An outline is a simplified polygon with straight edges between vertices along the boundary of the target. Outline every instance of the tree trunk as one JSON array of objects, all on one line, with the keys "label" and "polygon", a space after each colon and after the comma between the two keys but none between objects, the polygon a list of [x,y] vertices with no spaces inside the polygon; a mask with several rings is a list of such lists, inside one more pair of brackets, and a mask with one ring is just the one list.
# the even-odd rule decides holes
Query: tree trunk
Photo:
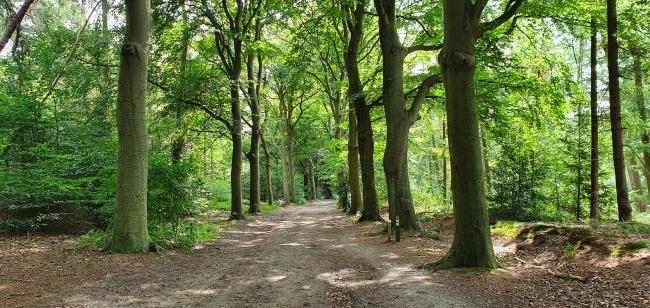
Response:
[{"label": "tree trunk", "polygon": [[363,207],[361,216],[359,221],[381,221],[382,219],[379,213],[378,200],[375,181],[374,156],[374,140],[370,112],[370,108],[367,106],[363,86],[360,77],[358,65],[358,59],[359,45],[363,36],[363,21],[365,13],[365,1],[358,1],[354,10],[354,17],[348,24],[350,38],[344,56],[346,71],[348,79],[348,98],[353,104],[357,122],[359,160],[360,160],[363,199],[362,201]]},{"label": "tree trunk", "polygon": [[21,7],[20,7],[11,21],[7,26],[7,28],[3,35],[0,39],[0,54],[4,49],[4,48],[16,29],[19,27],[22,21],[30,6],[33,4],[35,0],[26,0]]},{"label": "tree trunk", "polygon": [[356,215],[362,205],[359,178],[359,156],[357,140],[358,140],[356,116],[352,107],[349,111],[349,121],[348,144],[348,178],[351,197],[351,201],[348,213],[351,215]]},{"label": "tree trunk", "polygon": [[448,200],[448,177],[447,156],[447,152],[448,148],[447,143],[447,122],[443,120],[442,130],[443,150],[442,161],[443,159],[442,174],[442,180],[443,202],[446,207],[449,203]]},{"label": "tree trunk", "polygon": [[446,97],[446,104],[449,126],[449,143],[452,168],[452,184],[455,230],[453,243],[448,253],[436,266],[445,267],[465,267],[494,268],[498,266],[493,249],[486,203],[478,116],[476,103],[474,78],[475,72],[475,31],[478,21],[474,16],[474,9],[469,0],[445,0],[443,4],[444,18],[444,46],[439,56]]},{"label": "tree trunk", "polygon": [[623,147],[624,146],[623,137],[620,91],[618,53],[617,23],[616,8],[616,0],[607,0],[608,47],[609,88],[610,98],[610,116],[612,136],[613,154],[619,221],[627,221],[631,220],[631,208],[629,203],[629,199],[625,169],[625,161]]},{"label": "tree trunk", "polygon": [[[248,91],[252,125],[251,129],[250,148],[248,155],[250,172],[249,191],[249,198],[250,204],[248,214],[255,214],[259,212],[260,198],[260,173],[259,158],[260,136],[261,127],[260,108],[259,98],[262,75],[263,64],[261,55],[257,56],[258,63],[257,72],[255,76],[254,61],[254,56],[252,53],[248,55],[247,64]],[[261,40],[261,23],[259,19],[256,19],[255,30],[255,42]]]},{"label": "tree trunk", "polygon": [[597,32],[595,19],[592,16],[591,25],[591,53],[590,57],[591,75],[590,103],[591,107],[591,163],[590,170],[591,174],[590,178],[591,182],[590,203],[590,218],[593,220],[600,220],[599,199],[599,129],[598,125],[599,120],[598,107],[598,92],[597,85],[598,81],[597,62]]},{"label": "tree trunk", "polygon": [[268,146],[262,135],[259,136],[261,140],[264,153],[265,161],[265,171],[266,185],[267,197],[267,201],[269,205],[273,205],[274,201],[273,194],[273,190],[271,172],[271,166],[270,155],[269,151]]},{"label": "tree trunk", "polygon": [[[645,105],[645,99],[643,90],[644,88],[642,75],[641,58],[639,51],[632,47],[632,55],[634,59],[634,63],[633,65],[635,77],[635,84],[636,100],[640,118],[644,126],[641,140],[644,146],[643,155],[644,167],[643,171],[645,178],[649,196],[650,194],[650,137],[647,130],[645,128],[647,121],[647,115]],[[640,209],[642,214],[647,210],[645,206]]]},{"label": "tree trunk", "polygon": [[147,177],[148,165],[147,150],[148,142],[145,105],[146,93],[148,48],[151,18],[149,0],[127,0],[126,5],[126,34],[121,52],[121,58],[118,94],[117,122],[119,149],[117,179],[117,190],[111,246],[111,251],[121,253],[146,253],[149,249],[149,236],[147,226]]},{"label": "tree trunk", "polygon": [[635,160],[630,158],[629,164],[627,169],[631,184],[632,190],[637,196],[635,202],[636,208],[639,213],[644,213],[646,208],[645,202],[643,198],[644,197],[643,190],[641,182],[641,178],[639,172],[634,168],[635,164]]},{"label": "tree trunk", "polygon": [[396,6],[394,0],[374,0],[379,16],[379,28],[383,67],[383,83],[382,90],[387,129],[386,148],[383,160],[384,171],[386,176],[388,197],[391,221],[395,221],[396,217],[399,216],[400,226],[407,230],[417,230],[418,228],[410,187],[408,172],[408,140],[411,123],[407,112],[403,82],[404,50],[401,44],[396,25]]},{"label": "tree trunk", "polygon": [[488,150],[487,141],[485,137],[485,133],[481,129],[481,141],[483,153],[483,163],[485,176],[486,186],[486,192],[490,192],[491,188],[491,184],[490,167],[488,156]]}]

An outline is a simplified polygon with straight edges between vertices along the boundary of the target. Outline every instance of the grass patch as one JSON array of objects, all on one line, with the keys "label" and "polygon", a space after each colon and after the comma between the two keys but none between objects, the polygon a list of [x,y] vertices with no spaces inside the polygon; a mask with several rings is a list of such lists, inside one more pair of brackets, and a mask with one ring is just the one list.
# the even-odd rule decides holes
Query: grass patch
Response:
[{"label": "grass patch", "polygon": [[150,236],[154,245],[167,249],[176,248],[190,248],[199,243],[213,240],[218,236],[219,230],[219,226],[216,224],[191,221],[186,221],[175,228],[169,224],[158,226],[150,230]]},{"label": "grass patch", "polygon": [[426,237],[434,240],[438,240],[440,239],[440,235],[438,231],[434,230],[433,228],[425,229],[423,228],[418,232],[420,236]]},{"label": "grass patch", "polygon": [[650,240],[636,240],[626,243],[617,245],[613,252],[611,254],[612,256],[619,257],[631,254],[635,252],[642,251],[650,249]]},{"label": "grass patch", "polygon": [[522,228],[526,224],[519,222],[505,221],[501,221],[492,226],[491,230],[493,236],[497,236],[515,239]]},{"label": "grass patch", "polygon": [[230,211],[231,206],[230,202],[226,201],[209,201],[208,204],[210,207],[216,209],[224,211]]},{"label": "grass patch", "polygon": [[563,248],[563,255],[566,257],[572,258],[576,256],[581,244],[581,242],[579,241],[575,243],[568,242],[566,243],[565,244]]},{"label": "grass patch", "polygon": [[84,249],[99,250],[103,249],[109,245],[111,234],[110,232],[101,230],[91,230],[77,239],[75,242],[69,243],[64,246],[64,250],[68,252],[76,253]]},{"label": "grass patch", "polygon": [[278,209],[280,207],[275,203],[271,205],[267,204],[263,204],[259,207],[261,212],[264,213],[269,213],[274,211]]},{"label": "grass patch", "polygon": [[650,224],[648,224],[640,222],[618,222],[617,225],[622,229],[625,234],[635,233],[640,234],[650,234]]}]

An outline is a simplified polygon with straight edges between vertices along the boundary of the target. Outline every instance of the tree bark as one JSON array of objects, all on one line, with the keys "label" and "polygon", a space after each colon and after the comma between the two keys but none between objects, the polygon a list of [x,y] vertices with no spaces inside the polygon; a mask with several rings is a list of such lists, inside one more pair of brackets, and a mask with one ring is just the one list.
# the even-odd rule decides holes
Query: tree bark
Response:
[{"label": "tree bark", "polygon": [[598,90],[597,85],[598,81],[597,62],[597,31],[595,19],[592,16],[591,23],[591,53],[590,57],[591,75],[590,103],[591,109],[591,151],[590,182],[591,186],[590,199],[590,219],[595,220],[600,220],[599,197],[599,137]]},{"label": "tree bark", "polygon": [[437,267],[465,267],[494,268],[498,266],[493,248],[485,196],[484,175],[474,81],[475,69],[475,51],[476,33],[479,26],[480,13],[470,0],[443,0],[444,28],[444,46],[439,55],[439,62],[441,66],[445,91],[449,131],[449,144],[452,166],[451,170],[454,214],[454,238],[451,248],[443,259],[433,265]]},{"label": "tree bark", "polygon": [[21,7],[20,7],[11,21],[8,25],[6,30],[3,35],[0,39],[0,54],[4,49],[4,48],[16,29],[19,27],[23,19],[29,8],[34,2],[36,0],[26,0]]},{"label": "tree bark", "polygon": [[112,252],[125,253],[146,253],[149,249],[149,236],[147,226],[147,175],[148,165],[147,150],[148,142],[145,105],[147,78],[147,65],[151,18],[149,0],[126,0],[126,34],[121,51],[121,58],[118,93],[117,123],[119,148],[117,178],[117,192],[113,228],[113,234],[110,248]]},{"label": "tree bark", "polygon": [[375,183],[374,154],[374,140],[370,113],[370,109],[366,103],[365,95],[359,72],[358,63],[358,59],[359,45],[364,34],[363,25],[366,1],[357,1],[352,18],[349,17],[346,21],[350,36],[344,56],[346,70],[348,81],[348,99],[352,102],[357,122],[359,161],[360,161],[363,198],[362,202],[363,206],[362,213],[359,221],[381,221],[382,219],[379,213],[378,200]]},{"label": "tree bark", "polygon": [[393,224],[397,216],[399,218],[401,227],[407,230],[417,230],[418,226],[410,188],[410,183],[408,173],[408,144],[409,130],[412,124],[410,114],[407,110],[403,83],[404,51],[396,25],[396,5],[394,0],[374,0],[378,15],[379,32],[383,66],[383,79],[382,94],[386,119],[387,130],[386,147],[383,162],[387,185],[390,217]]},{"label": "tree bark", "polygon": [[349,124],[348,141],[348,178],[350,190],[350,207],[348,213],[351,215],[356,215],[359,210],[362,206],[361,193],[359,179],[359,159],[357,125],[356,116],[353,109],[350,107],[348,120]]},{"label": "tree bark", "polygon": [[[249,161],[250,174],[249,189],[249,197],[250,205],[248,210],[249,214],[255,214],[260,212],[260,178],[259,155],[260,139],[261,123],[259,98],[263,67],[262,56],[257,54],[257,75],[255,74],[254,61],[254,54],[248,54],[247,65],[248,91],[252,125],[251,130],[250,145],[250,149],[247,157]],[[262,25],[259,19],[255,20],[255,42],[260,41]]]},{"label": "tree bark", "polygon": [[620,85],[619,76],[618,49],[616,4],[616,0],[607,0],[608,49],[609,86],[610,100],[610,117],[612,136],[613,155],[618,209],[618,216],[620,221],[627,221],[631,220],[631,208],[629,202],[629,197],[625,172],[625,162],[623,146],[624,147],[621,108]]},{"label": "tree bark", "polygon": [[265,164],[266,191],[267,193],[267,201],[269,205],[273,205],[274,201],[273,195],[273,191],[271,171],[271,163],[269,150],[266,142],[262,135],[259,136],[261,141],[264,154]]}]

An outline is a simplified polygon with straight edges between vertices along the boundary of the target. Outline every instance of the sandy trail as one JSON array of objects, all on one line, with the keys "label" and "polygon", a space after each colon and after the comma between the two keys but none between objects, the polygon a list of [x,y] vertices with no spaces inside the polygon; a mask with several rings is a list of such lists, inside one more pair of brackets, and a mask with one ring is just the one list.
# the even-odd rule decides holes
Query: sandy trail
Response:
[{"label": "sandy trail", "polygon": [[[47,272],[53,280],[64,280],[37,288],[42,293],[32,294],[19,294],[11,303],[18,305],[75,306],[105,307],[110,306],[151,306],[174,307],[182,306],[231,307],[456,307],[477,306],[472,300],[432,280],[432,276],[414,268],[418,264],[411,264],[398,251],[408,251],[407,247],[395,247],[406,243],[392,244],[392,248],[379,237],[369,233],[359,234],[362,229],[349,217],[336,210],[331,201],[321,201],[309,205],[285,208],[268,215],[246,220],[225,229],[215,243],[191,252],[143,256],[96,255],[73,261],[63,261],[80,268],[81,273],[62,278],[55,272]],[[43,283],[36,271],[32,278],[37,285]]]}]

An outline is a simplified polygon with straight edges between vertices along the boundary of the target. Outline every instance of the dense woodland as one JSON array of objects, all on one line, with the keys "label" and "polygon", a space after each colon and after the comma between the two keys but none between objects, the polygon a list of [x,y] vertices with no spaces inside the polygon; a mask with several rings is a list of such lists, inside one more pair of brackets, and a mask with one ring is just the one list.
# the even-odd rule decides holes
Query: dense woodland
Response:
[{"label": "dense woodland", "polygon": [[448,254],[431,267],[497,267],[489,226],[496,221],[579,223],[645,220],[650,196],[650,137],[645,103],[650,83],[650,3],[646,0],[513,0],[339,1],[218,0],[97,0],[0,0],[4,34],[0,43],[0,231],[7,233],[85,233],[108,242],[112,252],[145,252],[157,247],[190,246],[213,235],[218,228],[210,217],[223,209],[234,221],[286,206],[321,199],[336,199],[338,207],[362,221],[398,221],[403,231],[418,231],[421,214],[454,213],[455,237]]}]

